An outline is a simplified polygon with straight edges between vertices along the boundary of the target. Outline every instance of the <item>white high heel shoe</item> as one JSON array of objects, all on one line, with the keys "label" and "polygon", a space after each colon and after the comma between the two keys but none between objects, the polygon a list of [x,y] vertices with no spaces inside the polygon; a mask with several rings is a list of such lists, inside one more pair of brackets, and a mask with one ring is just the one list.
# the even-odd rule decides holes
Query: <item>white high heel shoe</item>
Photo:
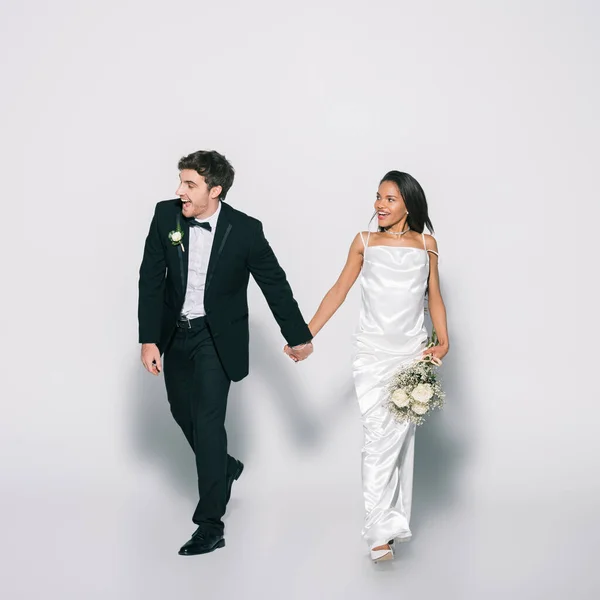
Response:
[{"label": "white high heel shoe", "polygon": [[388,543],[388,548],[381,549],[377,550],[371,549],[370,551],[372,563],[376,563],[384,561],[391,560],[394,558],[394,554],[393,543]]}]

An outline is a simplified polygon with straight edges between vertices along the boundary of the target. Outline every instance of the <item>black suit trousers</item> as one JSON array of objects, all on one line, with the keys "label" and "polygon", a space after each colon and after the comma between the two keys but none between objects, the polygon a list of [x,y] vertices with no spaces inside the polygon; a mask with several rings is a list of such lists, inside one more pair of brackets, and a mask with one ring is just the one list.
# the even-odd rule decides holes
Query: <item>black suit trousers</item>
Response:
[{"label": "black suit trousers", "polygon": [[224,526],[222,520],[226,507],[226,482],[228,474],[235,470],[236,462],[227,452],[227,438],[225,427],[227,399],[231,381],[226,374],[218,355],[209,329],[204,319],[194,319],[191,328],[178,328],[164,352],[163,366],[168,399],[173,417],[181,428],[195,454],[198,479],[199,501],[193,516],[193,522],[210,532],[223,533]]}]

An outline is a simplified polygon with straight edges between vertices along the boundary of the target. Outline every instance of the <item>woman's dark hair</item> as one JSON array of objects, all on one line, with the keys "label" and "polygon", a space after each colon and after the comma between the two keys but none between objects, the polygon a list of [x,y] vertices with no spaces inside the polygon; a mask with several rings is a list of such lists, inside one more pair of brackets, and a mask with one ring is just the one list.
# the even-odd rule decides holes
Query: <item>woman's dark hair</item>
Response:
[{"label": "woman's dark hair", "polygon": [[232,166],[224,156],[215,151],[198,151],[180,159],[178,166],[179,171],[186,169],[195,170],[199,175],[203,176],[209,189],[218,186],[222,186],[222,191],[219,197],[224,200],[233,183],[235,172]]},{"label": "woman's dark hair", "polygon": [[[420,233],[424,232],[425,226],[432,233],[434,233],[434,229],[428,214],[428,207],[424,191],[416,179],[409,174],[397,171],[389,171],[382,179],[380,184],[387,181],[395,183],[398,188],[405,203],[408,214],[407,222],[411,230]],[[379,231],[384,231],[380,226]]]}]

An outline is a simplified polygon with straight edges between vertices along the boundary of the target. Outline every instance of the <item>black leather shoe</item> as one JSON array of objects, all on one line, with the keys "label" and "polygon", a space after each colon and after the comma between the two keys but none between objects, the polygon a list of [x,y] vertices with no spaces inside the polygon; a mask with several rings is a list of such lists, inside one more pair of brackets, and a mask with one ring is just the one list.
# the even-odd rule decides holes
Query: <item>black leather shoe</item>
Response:
[{"label": "black leather shoe", "polygon": [[226,503],[228,503],[231,496],[232,487],[235,480],[239,479],[243,471],[244,467],[243,463],[237,459],[236,461],[237,464],[235,469],[228,475],[227,480],[226,499]]},{"label": "black leather shoe", "polygon": [[179,551],[179,555],[189,556],[209,553],[225,546],[225,541],[223,535],[204,531],[199,527],[194,533],[189,541],[184,544]]}]

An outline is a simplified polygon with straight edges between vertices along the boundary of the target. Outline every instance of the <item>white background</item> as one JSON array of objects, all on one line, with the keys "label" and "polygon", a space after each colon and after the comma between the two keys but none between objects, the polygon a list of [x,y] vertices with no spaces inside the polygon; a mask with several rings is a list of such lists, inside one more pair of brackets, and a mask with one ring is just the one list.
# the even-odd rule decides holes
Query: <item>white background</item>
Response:
[{"label": "white background", "polygon": [[[144,599],[215,597],[327,599],[405,597],[591,599],[600,594],[600,577],[592,559],[598,554],[597,318],[597,185],[600,88],[598,82],[600,8],[594,1],[436,1],[204,2],[4,1],[0,13],[1,74],[2,360],[0,443],[1,590],[3,598]],[[360,536],[363,512],[360,483],[361,428],[350,377],[350,340],[359,313],[357,288],[317,340],[314,357],[296,366],[280,352],[284,343],[257,287],[251,283],[251,375],[231,391],[228,420],[231,451],[247,463],[227,514],[227,548],[204,557],[182,558],[175,553],[191,532],[196,480],[191,453],[168,412],[163,381],[142,372],[137,342],[137,272],[154,203],[175,196],[178,158],[198,149],[217,149],[228,157],[238,172],[229,203],[261,220],[308,320],[339,273],[354,234],[367,226],[378,181],[390,168],[411,172],[425,187],[440,249],[443,291],[448,309],[452,348],[444,366],[448,407],[417,432],[413,538],[393,565],[372,567]]]}]

